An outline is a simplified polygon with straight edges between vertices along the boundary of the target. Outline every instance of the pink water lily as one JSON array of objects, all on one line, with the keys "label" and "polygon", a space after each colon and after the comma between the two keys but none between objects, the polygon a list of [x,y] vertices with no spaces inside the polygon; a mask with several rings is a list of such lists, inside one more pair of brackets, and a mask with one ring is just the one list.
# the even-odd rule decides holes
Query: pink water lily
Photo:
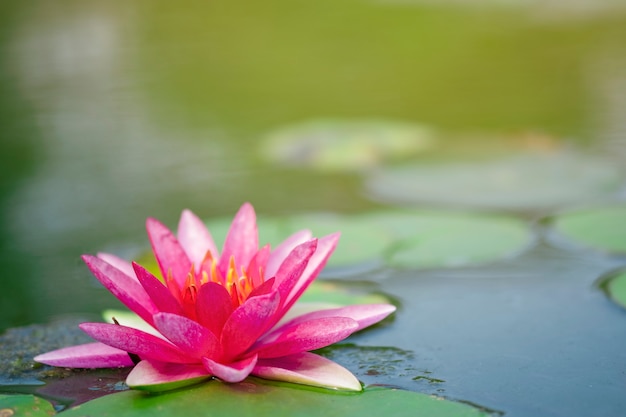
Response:
[{"label": "pink water lily", "polygon": [[296,232],[272,251],[268,244],[259,249],[256,219],[253,207],[247,203],[242,206],[233,220],[220,255],[210,233],[201,220],[188,210],[183,211],[176,236],[156,219],[147,219],[147,232],[163,278],[159,279],[141,266],[108,254],[84,255],[83,259],[96,278],[142,320],[125,323],[82,323],[80,328],[98,342],[64,348],[37,356],[36,361],[55,366],[89,368],[135,366],[125,381],[132,388],[160,391],[191,384],[210,377],[216,377],[226,382],[238,382],[250,375],[271,379],[338,389],[361,390],[360,382],[345,368],[310,351],[324,347],[344,339],[353,333],[383,319],[395,310],[394,306],[386,304],[356,305],[305,312],[288,319],[286,314],[319,273],[336,247],[339,235],[335,233],[315,240],[309,231]]}]

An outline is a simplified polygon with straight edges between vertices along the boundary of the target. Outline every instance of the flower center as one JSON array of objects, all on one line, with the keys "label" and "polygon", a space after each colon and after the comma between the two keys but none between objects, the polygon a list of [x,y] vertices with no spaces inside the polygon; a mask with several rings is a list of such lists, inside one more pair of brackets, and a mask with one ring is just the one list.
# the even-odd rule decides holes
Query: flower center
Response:
[{"label": "flower center", "polygon": [[195,267],[193,264],[187,276],[186,280],[182,288],[176,283],[170,271],[166,280],[166,284],[171,293],[181,304],[186,314],[190,317],[195,318],[195,307],[198,290],[204,285],[211,282],[216,283],[223,286],[230,295],[234,309],[242,304],[258,286],[264,283],[264,275],[261,267],[258,271],[247,271],[243,265],[238,271],[237,269],[234,257],[230,258],[228,266],[224,275],[220,271],[218,267],[218,261],[214,259],[210,251],[208,251],[203,260],[198,271],[195,271]]}]

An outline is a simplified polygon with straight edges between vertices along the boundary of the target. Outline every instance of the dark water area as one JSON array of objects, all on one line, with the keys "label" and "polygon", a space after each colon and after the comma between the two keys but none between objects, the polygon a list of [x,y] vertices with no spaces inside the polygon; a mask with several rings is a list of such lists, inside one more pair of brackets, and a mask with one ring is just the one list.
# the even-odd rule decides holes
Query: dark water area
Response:
[{"label": "dark water area", "polygon": [[[205,219],[232,216],[244,200],[253,203],[260,218],[278,218],[313,212],[353,215],[399,207],[503,214],[521,220],[533,236],[532,242],[513,256],[477,265],[406,268],[386,267],[327,270],[322,278],[369,282],[400,301],[400,308],[392,322],[349,339],[359,350],[346,345],[328,351],[367,384],[386,384],[475,404],[513,416],[614,416],[626,408],[625,311],[607,299],[595,282],[607,272],[626,265],[626,258],[560,245],[542,235],[545,227],[535,220],[579,207],[622,203],[626,195],[626,6],[611,1],[378,1],[352,0],[304,2],[274,0],[199,3],[68,1],[62,6],[40,1],[4,2],[0,11],[0,330],[81,315],[94,315],[120,304],[90,276],[79,255],[107,251],[131,259],[146,250],[145,219],[151,215],[173,228],[182,209],[189,208]],[[362,368],[382,348],[393,348],[402,370]],[[350,124],[375,121],[385,133],[377,142]]]}]

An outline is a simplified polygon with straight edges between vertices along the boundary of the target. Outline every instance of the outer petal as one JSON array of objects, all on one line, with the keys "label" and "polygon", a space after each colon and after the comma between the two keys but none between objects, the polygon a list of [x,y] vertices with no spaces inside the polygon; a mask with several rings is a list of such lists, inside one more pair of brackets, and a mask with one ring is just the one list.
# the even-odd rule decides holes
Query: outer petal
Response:
[{"label": "outer petal", "polygon": [[165,340],[144,332],[124,326],[105,323],[83,323],[78,326],[90,336],[103,343],[121,350],[138,355],[143,359],[151,359],[163,362],[186,363],[192,363],[197,362],[197,359],[191,358],[178,348]]},{"label": "outer petal", "polygon": [[282,262],[275,276],[276,285],[285,297],[288,296],[293,287],[296,285],[311,258],[315,254],[318,244],[318,239],[311,239],[296,246]]},{"label": "outer petal", "polygon": [[196,312],[198,320],[201,324],[210,330],[215,336],[220,337],[225,323],[232,313],[234,309],[232,303],[231,297],[227,290],[221,285],[213,282],[209,282],[201,286],[197,293],[196,306]]},{"label": "outer petal", "polygon": [[268,330],[271,325],[269,320],[276,312],[280,305],[280,296],[276,291],[262,296],[254,297],[249,299],[235,310],[226,322],[222,331],[221,340],[222,352],[226,360],[232,359],[237,357],[255,343],[260,336]]},{"label": "outer petal", "polygon": [[226,382],[234,383],[239,382],[246,378],[251,373],[255,366],[258,358],[254,355],[243,360],[226,365],[218,363],[208,358],[203,358],[203,363],[206,369],[212,374]]},{"label": "outer petal", "polygon": [[165,279],[168,275],[168,271],[170,271],[178,285],[182,287],[191,269],[191,263],[183,248],[168,228],[155,219],[149,218],[146,223],[146,227],[151,244],[162,274]]},{"label": "outer petal", "polygon": [[335,249],[340,236],[339,232],[320,238],[318,241],[317,248],[313,256],[310,258],[306,268],[297,283],[291,290],[283,308],[288,309],[292,306],[313,281],[325,266],[327,261]]},{"label": "outer petal", "polygon": [[151,325],[134,313],[126,310],[107,309],[102,312],[102,316],[106,323],[117,324],[127,327],[130,327],[153,335],[163,339],[168,340]]},{"label": "outer petal", "polygon": [[358,327],[354,331],[360,330],[382,320],[397,309],[395,306],[388,304],[363,304],[361,305],[354,305],[343,307],[314,311],[297,317],[293,319],[286,324],[293,325],[311,320],[314,320],[326,317],[347,317],[353,319],[358,323]]},{"label": "outer petal", "polygon": [[346,338],[358,328],[358,324],[354,320],[344,317],[327,317],[294,324],[287,323],[260,340],[252,347],[251,352],[258,354],[260,358],[270,358],[279,357],[321,348],[337,342]]},{"label": "outer petal", "polygon": [[341,389],[358,391],[362,391],[362,386],[354,375],[343,367],[321,356],[308,352],[300,353],[278,358],[266,359],[259,359],[252,373],[254,375],[262,378],[289,382],[335,389]]},{"label": "outer petal", "polygon": [[127,352],[101,343],[96,342],[68,347],[56,350],[39,355],[34,358],[35,361],[54,366],[77,368],[100,368],[123,367],[132,366],[133,362]]},{"label": "outer petal", "polygon": [[158,310],[144,289],[139,283],[136,278],[132,278],[116,268],[99,258],[89,255],[83,255],[83,259],[96,278],[116,297],[129,308],[150,324],[153,324],[152,315],[158,312]]},{"label": "outer petal", "polygon": [[125,383],[131,388],[145,390],[155,392],[170,390],[197,383],[211,376],[208,372],[201,364],[184,364],[164,363],[155,361],[141,360],[135,367],[128,376]]},{"label": "outer petal", "polygon": [[219,269],[222,276],[226,276],[230,258],[234,257],[238,269],[242,266],[247,266],[252,258],[258,250],[258,232],[256,222],[256,216],[253,208],[251,204],[245,203],[239,210],[234,219],[225,240],[223,252],[219,261]]},{"label": "outer petal", "polygon": [[193,213],[189,210],[185,209],[182,213],[178,226],[177,236],[180,243],[187,254],[190,260],[196,267],[200,266],[208,250],[215,259],[219,256],[215,243],[209,231],[201,220]]},{"label": "outer petal", "polygon": [[148,295],[159,311],[178,314],[182,314],[183,310],[180,304],[165,285],[147,270],[140,265],[133,262],[133,267],[137,278]]},{"label": "outer petal", "polygon": [[190,356],[196,357],[199,359],[203,356],[208,356],[213,357],[219,349],[218,340],[212,332],[198,323],[185,317],[179,315],[167,313],[158,313],[154,318],[157,329],[173,343]]},{"label": "outer petal", "polygon": [[[291,307],[276,325],[275,327],[281,326],[286,323],[300,316],[311,313],[323,310],[333,309],[342,307],[342,305],[340,304],[324,302],[306,302],[298,301]],[[130,327],[139,328],[134,325]]]},{"label": "outer petal", "polygon": [[130,262],[115,255],[107,253],[98,253],[97,257],[103,260],[132,278],[135,278],[134,270]]},{"label": "outer petal", "polygon": [[311,239],[312,235],[309,230],[302,230],[297,232],[289,237],[276,247],[271,253],[267,263],[265,273],[267,277],[273,277],[276,273],[283,262],[292,251],[299,245]]}]

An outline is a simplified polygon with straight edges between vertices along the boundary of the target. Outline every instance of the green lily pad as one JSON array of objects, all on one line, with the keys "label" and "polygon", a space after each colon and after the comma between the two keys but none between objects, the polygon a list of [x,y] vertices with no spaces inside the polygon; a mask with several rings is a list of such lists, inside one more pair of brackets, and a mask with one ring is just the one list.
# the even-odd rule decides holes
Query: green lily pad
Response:
[{"label": "green lily pad", "polygon": [[0,394],[0,416],[5,417],[15,416],[16,417],[24,416],[33,417],[48,417],[56,414],[52,404],[38,397],[31,395],[4,395]]},{"label": "green lily pad", "polygon": [[142,392],[130,391],[106,396],[78,406],[62,413],[67,417],[88,415],[94,417],[114,416],[119,417],[131,417],[151,415],[168,416],[194,415],[229,416],[247,416],[262,417],[266,416],[341,417],[378,415],[409,416],[413,417],[424,416],[432,417],[443,416],[487,416],[488,414],[471,406],[413,392],[393,389],[371,389],[361,393],[351,394],[317,390],[286,384],[271,384],[252,377],[239,384],[226,384],[216,381],[205,383],[183,390],[156,395],[146,395]]},{"label": "green lily pad", "polygon": [[553,224],[553,228],[557,233],[560,241],[564,238],[568,239],[580,245],[611,253],[626,253],[626,205],[622,205],[583,210],[567,213],[556,217]]},{"label": "green lily pad", "polygon": [[608,278],[602,281],[601,287],[609,298],[614,302],[624,308],[626,308],[626,270],[621,270],[616,273],[612,273]]},{"label": "green lily pad", "polygon": [[390,202],[418,204],[423,203],[434,203],[447,206],[520,211],[547,209],[596,200],[615,194],[622,184],[623,176],[617,167],[600,158],[568,151],[554,152],[529,152],[512,157],[476,162],[455,162],[412,165],[389,168],[372,175],[367,182],[367,190],[373,199]]},{"label": "green lily pad", "polygon": [[444,216],[437,214],[429,216],[425,215],[416,219],[413,223],[407,222],[406,227],[412,227],[414,231],[413,236],[399,241],[387,254],[387,261],[391,266],[405,268],[457,267],[462,266],[480,264],[513,256],[527,248],[533,239],[531,232],[523,222],[511,218],[496,216],[464,215],[460,214]]},{"label": "green lily pad", "polygon": [[366,169],[387,161],[406,158],[430,147],[435,138],[432,129],[418,124],[378,120],[356,120],[352,121],[332,120],[318,120],[281,128],[269,134],[266,140],[262,142],[262,153],[268,159],[289,166],[301,167],[306,166],[325,171],[346,171]]},{"label": "green lily pad", "polygon": [[372,266],[384,263],[395,267],[414,268],[452,267],[488,262],[511,256],[525,249],[534,240],[531,232],[523,222],[510,217],[491,215],[480,215],[464,213],[417,211],[394,211],[389,211],[349,216],[314,216],[298,218],[292,225],[309,224],[314,233],[321,229],[325,233],[335,230],[341,230],[342,235],[337,249],[329,261],[329,266],[344,266],[369,262]]}]

